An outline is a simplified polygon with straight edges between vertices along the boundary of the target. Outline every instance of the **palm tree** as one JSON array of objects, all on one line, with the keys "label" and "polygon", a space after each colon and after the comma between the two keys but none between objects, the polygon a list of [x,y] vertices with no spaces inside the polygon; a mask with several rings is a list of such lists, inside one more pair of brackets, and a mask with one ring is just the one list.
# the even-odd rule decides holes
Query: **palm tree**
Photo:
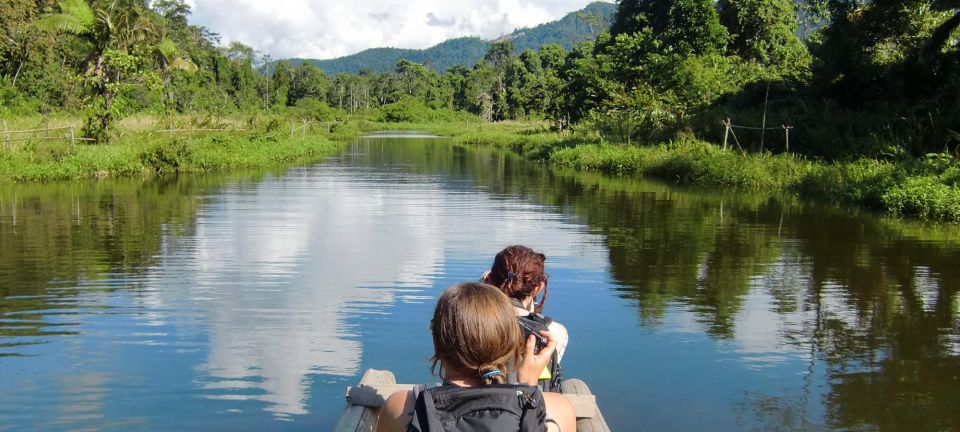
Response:
[{"label": "palm tree", "polygon": [[102,67],[104,54],[109,48],[128,53],[132,47],[146,42],[157,33],[155,24],[146,16],[142,2],[134,0],[121,0],[95,1],[91,3],[86,0],[61,0],[57,3],[62,13],[47,14],[40,21],[40,27],[47,30],[75,34],[94,46],[89,61],[91,65],[87,72],[93,75],[98,75]]},{"label": "palm tree", "polygon": [[173,72],[178,70],[191,74],[198,70],[197,65],[187,58],[181,56],[178,48],[174,42],[168,38],[164,37],[159,43],[154,46],[153,53],[158,67],[160,71],[161,78],[165,89],[164,94],[165,101],[164,102],[167,111],[171,111],[174,98],[171,88],[170,83]]},{"label": "palm tree", "polygon": [[[47,14],[39,22],[42,29],[76,35],[93,46],[87,61],[88,66],[86,70],[87,82],[92,86],[95,98],[91,106],[91,113],[84,128],[85,134],[100,143],[109,139],[109,131],[117,115],[113,106],[117,88],[112,84],[122,84],[129,74],[137,72],[131,53],[134,47],[146,44],[157,35],[156,27],[146,14],[144,3],[138,0],[110,0],[89,2],[85,0],[59,0],[60,13]],[[111,68],[105,63],[111,58],[118,64]],[[169,46],[163,50],[169,52]]]}]

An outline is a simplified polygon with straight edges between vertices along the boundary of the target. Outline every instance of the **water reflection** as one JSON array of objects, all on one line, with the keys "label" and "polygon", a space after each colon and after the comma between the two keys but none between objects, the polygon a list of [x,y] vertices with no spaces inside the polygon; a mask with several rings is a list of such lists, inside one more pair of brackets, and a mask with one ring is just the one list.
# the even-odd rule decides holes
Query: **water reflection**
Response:
[{"label": "water reflection", "polygon": [[[706,195],[632,180],[545,170],[505,154],[434,148],[421,154],[402,154],[423,171],[470,180],[497,194],[516,194],[576,215],[601,235],[609,252],[609,269],[623,298],[633,301],[644,327],[669,327],[682,332],[705,332],[720,341],[730,340],[738,359],[748,370],[780,367],[783,362],[795,362],[794,373],[806,377],[797,390],[752,393],[743,403],[754,407],[755,418],[738,426],[782,424],[789,428],[804,429],[815,426],[842,428],[942,429],[960,427],[960,411],[956,410],[960,388],[960,359],[955,348],[960,326],[957,291],[960,287],[960,235],[955,226],[929,226],[784,199],[716,193]],[[822,398],[826,413],[808,406]],[[693,315],[677,313],[678,302]]]},{"label": "water reflection", "polygon": [[[608,234],[613,275],[627,287],[623,295],[636,300],[642,316],[661,316],[666,301],[683,301],[706,323],[708,334],[733,339],[753,353],[776,353],[760,357],[768,364],[791,351],[811,351],[810,357],[827,362],[826,381],[831,383],[827,399],[828,425],[839,428],[859,428],[869,425],[887,429],[941,429],[947,425],[960,426],[960,416],[955,409],[960,361],[942,335],[957,334],[958,318],[955,302],[960,270],[955,265],[960,256],[955,246],[905,238],[881,220],[836,214],[810,215],[800,209],[787,210],[771,203],[727,207],[727,219],[721,222],[718,209],[708,201],[687,205],[681,200],[645,205],[619,205],[610,210],[639,209],[625,219],[642,223],[619,224],[617,220],[590,220]],[[771,305],[752,304],[760,295],[770,298]],[[770,398],[760,398],[763,412],[770,412]],[[756,361],[755,355],[745,355],[743,361]],[[596,200],[596,207],[610,200]],[[789,403],[777,416],[788,412]]]},{"label": "water reflection", "polygon": [[184,298],[198,299],[190,306],[206,317],[209,347],[206,361],[199,368],[205,378],[201,384],[210,398],[253,399],[267,402],[271,412],[288,415],[305,414],[310,373],[347,376],[357,374],[363,346],[344,319],[356,309],[364,313],[387,313],[381,309],[395,301],[393,287],[424,287],[424,280],[442,259],[440,240],[424,228],[436,225],[436,216],[416,203],[435,200],[435,190],[409,191],[401,194],[387,188],[372,188],[328,172],[322,176],[290,175],[282,179],[269,179],[254,185],[229,188],[199,213],[195,238],[186,257],[173,256],[172,268],[181,268],[183,261],[196,263],[190,271],[191,278],[162,293],[163,297],[174,304]]},{"label": "water reflection", "polygon": [[429,340],[424,328],[433,295],[454,281],[476,278],[502,245],[529,243],[549,256],[552,295],[548,308],[572,330],[567,370],[590,381],[614,430],[631,430],[641,419],[653,429],[954,429],[960,427],[960,295],[960,237],[955,226],[920,225],[777,197],[683,190],[656,183],[555,170],[494,151],[454,146],[441,140],[379,138],[361,141],[330,162],[283,172],[141,181],[3,187],[0,201],[0,428],[293,429],[330,425],[342,405],[342,388],[368,366],[402,371],[401,380],[423,380]]},{"label": "water reflection", "polygon": [[204,187],[203,181],[165,182],[118,181],[108,183],[8,186],[0,196],[0,356],[32,355],[32,350],[4,349],[47,343],[51,336],[78,334],[78,321],[72,319],[85,308],[110,308],[108,304],[101,303],[99,294],[129,287],[129,278],[136,279],[151,262],[151,257],[159,248],[163,227],[187,231],[196,209],[196,201],[180,199],[182,194],[196,187]]},{"label": "water reflection", "polygon": [[[3,374],[4,387],[23,389],[13,403],[0,410],[0,418],[35,427],[44,422],[25,407],[38,401],[59,407],[52,427],[85,427],[97,424],[202,425],[204,413],[230,414],[251,420],[260,409],[288,421],[317,409],[311,393],[319,380],[334,383],[355,380],[365,354],[358,316],[389,316],[397,302],[423,303],[429,300],[449,261],[482,257],[482,263],[458,274],[457,279],[476,278],[498,248],[511,241],[527,241],[543,245],[596,244],[553,255],[559,257],[575,254],[594,267],[606,262],[598,241],[582,241],[583,230],[571,230],[561,215],[528,203],[480,196],[467,183],[406,170],[406,163],[375,170],[365,167],[382,154],[361,145],[332,163],[289,171],[280,177],[269,173],[243,178],[169,180],[158,186],[136,182],[54,186],[49,189],[16,187],[3,214],[17,214],[0,225],[9,260],[0,264],[4,278],[0,330],[5,355],[40,358],[32,372],[21,376]],[[81,383],[80,377],[99,377],[98,388],[90,380],[78,391],[59,383]],[[252,425],[237,418],[216,424]],[[144,367],[132,367],[126,359],[140,358]],[[33,343],[49,344],[46,349],[27,349]],[[145,402],[163,408],[144,412]],[[198,397],[212,402],[209,406],[195,403]],[[418,320],[414,326],[421,337],[423,325]]]}]

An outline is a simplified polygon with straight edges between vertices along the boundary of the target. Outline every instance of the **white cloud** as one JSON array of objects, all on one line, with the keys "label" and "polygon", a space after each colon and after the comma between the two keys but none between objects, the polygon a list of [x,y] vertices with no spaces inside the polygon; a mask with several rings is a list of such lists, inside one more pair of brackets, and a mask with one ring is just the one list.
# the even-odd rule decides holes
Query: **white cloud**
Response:
[{"label": "white cloud", "polygon": [[464,0],[455,2],[412,0],[186,0],[193,8],[192,23],[202,25],[221,35],[223,45],[237,40],[276,58],[302,57],[307,58],[333,58],[376,47],[425,48],[454,37],[471,36],[495,38],[525,26],[530,27],[557,19],[588,4],[591,0]]}]

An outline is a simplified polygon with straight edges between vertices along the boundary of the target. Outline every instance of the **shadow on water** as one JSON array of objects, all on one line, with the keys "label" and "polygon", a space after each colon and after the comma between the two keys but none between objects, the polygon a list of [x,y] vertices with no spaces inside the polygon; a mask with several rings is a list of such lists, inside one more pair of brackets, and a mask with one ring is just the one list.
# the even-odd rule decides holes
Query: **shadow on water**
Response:
[{"label": "shadow on water", "polygon": [[[657,327],[677,304],[696,315],[710,337],[723,341],[754,331],[739,319],[746,313],[744,304],[756,290],[771,298],[770,309],[777,321],[760,324],[775,327],[778,343],[809,354],[809,374],[821,374],[828,387],[822,395],[807,382],[803,392],[788,395],[746,394],[735,406],[747,427],[799,430],[826,428],[854,429],[937,430],[960,428],[960,327],[960,232],[954,225],[927,225],[853,210],[799,201],[786,197],[686,190],[655,182],[547,169],[503,152],[444,145],[397,145],[380,156],[372,152],[375,164],[404,166],[419,172],[473,183],[496,195],[521,197],[576,217],[605,239],[611,271],[619,297],[634,303],[642,325]],[[823,403],[823,419],[808,406]]]},{"label": "shadow on water", "polygon": [[[219,182],[211,178],[188,177],[146,181],[118,181],[51,184],[7,185],[0,188],[0,317],[0,338],[36,336],[39,341],[0,345],[0,354],[13,355],[2,348],[38,343],[43,336],[70,334],[71,316],[77,308],[108,307],[84,304],[83,298],[118,289],[137,289],[128,285],[110,286],[112,275],[139,273],[154,262],[153,257],[162,251],[163,234],[190,234],[198,203],[190,197],[199,191],[215,188]],[[50,316],[61,316],[64,322],[50,322]],[[103,281],[86,287],[80,281]]]}]

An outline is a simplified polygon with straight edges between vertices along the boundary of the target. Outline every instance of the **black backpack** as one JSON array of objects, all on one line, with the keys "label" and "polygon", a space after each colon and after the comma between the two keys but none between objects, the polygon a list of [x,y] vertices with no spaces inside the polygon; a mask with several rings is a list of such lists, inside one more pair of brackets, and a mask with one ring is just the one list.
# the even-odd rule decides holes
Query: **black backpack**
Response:
[{"label": "black backpack", "polygon": [[420,389],[415,390],[416,400],[413,417],[407,431],[412,432],[546,432],[545,420],[546,416],[545,403],[541,393],[536,387],[523,385],[503,384],[477,387],[468,387],[444,386],[425,389],[416,394]]},{"label": "black backpack", "polygon": [[[536,349],[538,353],[541,347],[539,332],[549,330],[549,325],[553,319],[540,314],[533,313],[523,317],[517,317],[524,332],[524,342],[528,338],[531,333],[538,337]],[[543,391],[557,392],[562,393],[561,378],[561,371],[557,353],[555,350],[546,368],[550,374],[549,379],[542,379],[538,381],[538,386]]]}]

